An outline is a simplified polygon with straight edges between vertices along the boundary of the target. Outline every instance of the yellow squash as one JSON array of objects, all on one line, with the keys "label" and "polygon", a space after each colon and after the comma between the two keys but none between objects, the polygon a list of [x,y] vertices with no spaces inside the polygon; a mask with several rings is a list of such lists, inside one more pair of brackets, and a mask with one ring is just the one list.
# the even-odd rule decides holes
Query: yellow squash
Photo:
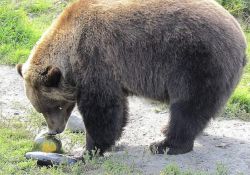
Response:
[{"label": "yellow squash", "polygon": [[36,151],[39,151],[47,153],[62,153],[62,144],[60,140],[60,139],[53,135],[44,134],[42,135],[41,135],[37,137],[36,138],[34,142],[35,142],[34,145],[34,149],[32,150]]}]

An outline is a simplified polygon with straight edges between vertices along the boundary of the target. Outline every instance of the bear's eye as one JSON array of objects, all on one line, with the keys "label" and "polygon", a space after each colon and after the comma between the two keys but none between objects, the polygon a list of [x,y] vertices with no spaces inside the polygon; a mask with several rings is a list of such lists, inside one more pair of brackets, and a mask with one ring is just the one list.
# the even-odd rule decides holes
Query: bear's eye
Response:
[{"label": "bear's eye", "polygon": [[58,108],[59,110],[63,110],[63,108],[59,106]]}]

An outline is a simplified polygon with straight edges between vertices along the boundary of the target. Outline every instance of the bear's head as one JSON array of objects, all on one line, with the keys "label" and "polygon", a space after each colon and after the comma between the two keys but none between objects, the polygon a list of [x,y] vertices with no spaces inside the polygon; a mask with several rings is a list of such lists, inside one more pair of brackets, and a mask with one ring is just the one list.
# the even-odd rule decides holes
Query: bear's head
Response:
[{"label": "bear's head", "polygon": [[56,134],[60,133],[64,130],[69,117],[75,105],[75,89],[67,84],[63,78],[62,73],[58,67],[48,66],[43,67],[35,65],[30,66],[29,60],[24,65],[19,63],[16,67],[18,72],[24,80],[26,94],[31,103],[36,110],[40,113],[42,113],[46,120],[49,130],[49,134]]}]

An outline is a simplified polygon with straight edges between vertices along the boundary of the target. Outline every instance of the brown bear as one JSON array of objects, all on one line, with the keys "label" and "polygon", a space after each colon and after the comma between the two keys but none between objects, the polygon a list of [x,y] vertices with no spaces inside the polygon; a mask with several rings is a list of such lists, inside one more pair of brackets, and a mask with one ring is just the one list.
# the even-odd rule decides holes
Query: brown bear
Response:
[{"label": "brown bear", "polygon": [[164,102],[168,102],[170,107],[170,122],[164,132],[166,138],[162,141],[151,144],[150,149],[155,153],[182,154],[192,150],[195,138],[205,127],[211,118],[216,116],[225,104],[239,81],[246,61],[246,40],[239,24],[226,10],[213,0],[79,0],[66,8],[35,46],[28,60],[22,67],[20,63],[17,67],[19,73],[24,79],[27,96],[37,111],[43,114],[47,122],[50,134],[57,134],[62,132],[73,108],[76,103],[86,125],[86,151],[99,150],[101,155],[119,139],[126,124],[128,115],[127,108],[127,96],[132,94]]}]

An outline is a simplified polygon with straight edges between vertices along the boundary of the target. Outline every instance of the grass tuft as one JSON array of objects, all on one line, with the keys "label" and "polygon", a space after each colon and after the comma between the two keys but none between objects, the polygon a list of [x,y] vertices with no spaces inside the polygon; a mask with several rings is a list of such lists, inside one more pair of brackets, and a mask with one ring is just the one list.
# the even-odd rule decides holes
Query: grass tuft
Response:
[{"label": "grass tuft", "polygon": [[[30,166],[34,166],[35,162],[33,161],[27,161],[24,156],[26,152],[27,152],[32,149],[32,141],[29,139],[32,138],[32,134],[24,130],[22,126],[18,125],[11,125],[11,128],[7,127],[6,127],[6,123],[0,123],[0,141],[1,145],[0,150],[0,174],[4,173],[5,174],[15,174],[16,172],[25,173],[26,169],[32,167]],[[9,123],[7,126],[10,126]]]}]

